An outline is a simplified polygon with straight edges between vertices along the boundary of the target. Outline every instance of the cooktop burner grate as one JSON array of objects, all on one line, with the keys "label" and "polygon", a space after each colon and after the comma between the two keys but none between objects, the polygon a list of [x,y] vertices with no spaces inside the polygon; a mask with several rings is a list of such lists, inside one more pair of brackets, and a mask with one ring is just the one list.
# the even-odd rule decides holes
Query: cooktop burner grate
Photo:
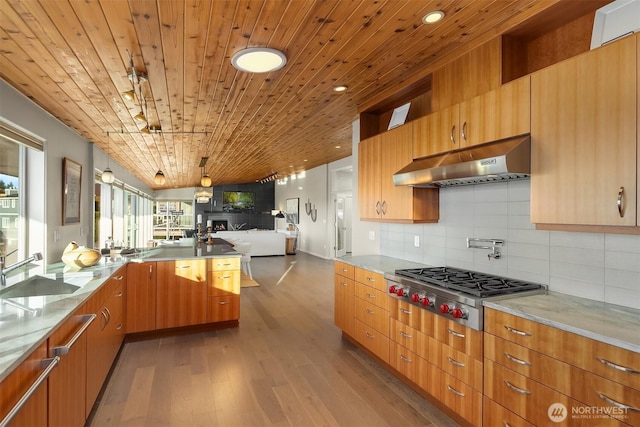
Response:
[{"label": "cooktop burner grate", "polygon": [[416,280],[478,297],[486,297],[503,295],[530,290],[541,289],[543,286],[539,284],[482,273],[447,267],[434,267],[432,268],[424,268],[396,270],[397,275],[411,278]]}]

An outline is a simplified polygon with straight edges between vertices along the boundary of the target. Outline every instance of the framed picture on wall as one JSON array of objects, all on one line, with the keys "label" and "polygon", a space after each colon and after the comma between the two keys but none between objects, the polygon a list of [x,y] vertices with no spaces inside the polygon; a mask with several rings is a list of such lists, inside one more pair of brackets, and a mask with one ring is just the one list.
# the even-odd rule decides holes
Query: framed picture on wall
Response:
[{"label": "framed picture on wall", "polygon": [[77,223],[80,223],[80,209],[81,187],[82,165],[70,159],[65,157],[63,161],[63,188],[62,225]]},{"label": "framed picture on wall", "polygon": [[286,200],[286,213],[287,213],[286,217],[287,221],[295,224],[299,224],[299,198],[291,198]]}]

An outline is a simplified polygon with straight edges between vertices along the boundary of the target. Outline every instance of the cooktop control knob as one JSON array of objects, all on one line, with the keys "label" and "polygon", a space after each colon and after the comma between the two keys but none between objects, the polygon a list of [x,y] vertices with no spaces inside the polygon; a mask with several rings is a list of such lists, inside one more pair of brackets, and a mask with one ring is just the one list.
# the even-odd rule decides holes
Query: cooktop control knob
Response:
[{"label": "cooktop control knob", "polygon": [[407,296],[408,296],[408,289],[400,287],[398,287],[396,291],[396,295],[400,297]]},{"label": "cooktop control knob", "polygon": [[397,290],[397,286],[393,285],[392,284],[389,288],[388,292],[391,294],[395,294]]},{"label": "cooktop control knob", "polygon": [[451,313],[454,318],[459,319],[463,319],[468,317],[467,314],[466,310],[465,310],[461,308],[454,308]]},{"label": "cooktop control knob", "polygon": [[444,314],[447,314],[451,312],[454,308],[452,304],[444,303],[440,305],[440,312]]},{"label": "cooktop control knob", "polygon": [[411,301],[415,303],[420,302],[423,298],[424,297],[417,293],[414,293],[411,297]]},{"label": "cooktop control knob", "polygon": [[425,296],[421,299],[421,303],[424,307],[433,306],[434,306],[435,298],[434,296]]}]

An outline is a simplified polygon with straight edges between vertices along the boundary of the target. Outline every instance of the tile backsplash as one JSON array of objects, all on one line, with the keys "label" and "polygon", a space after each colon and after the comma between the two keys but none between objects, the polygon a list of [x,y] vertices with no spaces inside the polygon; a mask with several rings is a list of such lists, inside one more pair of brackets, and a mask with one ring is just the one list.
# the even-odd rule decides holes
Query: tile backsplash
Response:
[{"label": "tile backsplash", "polygon": [[[440,189],[440,223],[411,225],[385,223],[380,226],[380,254],[432,265],[444,265],[496,274],[546,284],[550,290],[640,309],[640,235],[564,232],[536,230],[530,219],[530,181],[525,180],[510,182]],[[505,241],[499,259],[489,259],[487,249],[470,249],[466,247],[466,237],[501,239]],[[415,247],[415,236],[419,236],[420,247]]]}]

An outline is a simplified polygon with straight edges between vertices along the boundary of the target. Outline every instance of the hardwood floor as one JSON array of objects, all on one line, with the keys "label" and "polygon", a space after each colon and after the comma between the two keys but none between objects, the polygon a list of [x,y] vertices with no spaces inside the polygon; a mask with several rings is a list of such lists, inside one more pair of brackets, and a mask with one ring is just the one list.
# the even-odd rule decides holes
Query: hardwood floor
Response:
[{"label": "hardwood floor", "polygon": [[341,332],[333,323],[333,262],[298,252],[296,256],[256,257],[251,260],[254,279],[262,286],[242,289],[240,327],[159,338],[126,343],[88,425],[93,427],[112,426],[416,426],[453,426],[457,425],[408,387],[376,364],[360,350],[341,338]]}]

